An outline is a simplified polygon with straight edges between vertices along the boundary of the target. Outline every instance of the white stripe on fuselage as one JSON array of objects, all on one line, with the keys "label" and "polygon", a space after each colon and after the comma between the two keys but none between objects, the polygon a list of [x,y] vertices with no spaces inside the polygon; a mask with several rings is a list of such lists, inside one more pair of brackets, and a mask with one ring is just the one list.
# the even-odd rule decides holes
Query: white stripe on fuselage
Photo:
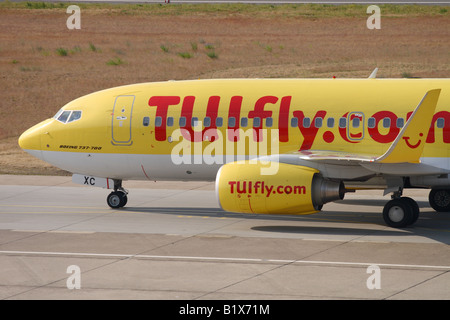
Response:
[{"label": "white stripe on fuselage", "polygon": [[[65,152],[53,151],[42,151],[26,150],[29,153],[57,167],[70,172],[101,177],[115,178],[126,180],[188,180],[211,181],[215,180],[216,174],[219,168],[223,165],[224,157],[218,156],[215,163],[209,164],[205,163],[201,156],[193,158],[185,159],[185,163],[174,163],[171,155],[138,154],[96,153]],[[229,161],[242,160],[235,157]]]},{"label": "white stripe on fuselage", "polygon": [[[184,180],[215,181],[217,170],[226,162],[241,160],[237,156],[229,158],[220,155],[215,158],[216,163],[209,164],[200,156],[181,163],[174,163],[171,155],[139,154],[119,154],[67,152],[32,150],[24,150],[32,155],[45,161],[57,167],[70,172],[101,177],[128,180]],[[375,172],[359,166],[350,167],[351,171],[350,177],[341,165],[337,166],[319,162],[304,161],[298,162],[298,157],[293,156],[286,159],[287,155],[282,155],[280,161],[282,162],[311,167],[320,170],[323,177],[347,180],[353,180]],[[434,167],[436,173],[450,172],[449,158],[421,158],[421,164],[414,164],[414,174],[431,174]]]}]

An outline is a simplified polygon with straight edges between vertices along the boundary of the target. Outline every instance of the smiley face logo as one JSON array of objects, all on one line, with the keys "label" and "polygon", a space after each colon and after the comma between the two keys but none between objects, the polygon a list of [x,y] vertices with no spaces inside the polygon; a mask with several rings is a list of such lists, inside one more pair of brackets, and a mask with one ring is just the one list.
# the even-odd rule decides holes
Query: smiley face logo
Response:
[{"label": "smiley face logo", "polygon": [[[409,142],[410,138],[411,137],[404,137],[402,138],[406,141],[405,142],[409,148],[414,149],[416,148],[421,144],[422,140],[420,138],[416,144],[412,144]],[[422,137],[423,137],[423,133],[420,133],[419,136]]]}]

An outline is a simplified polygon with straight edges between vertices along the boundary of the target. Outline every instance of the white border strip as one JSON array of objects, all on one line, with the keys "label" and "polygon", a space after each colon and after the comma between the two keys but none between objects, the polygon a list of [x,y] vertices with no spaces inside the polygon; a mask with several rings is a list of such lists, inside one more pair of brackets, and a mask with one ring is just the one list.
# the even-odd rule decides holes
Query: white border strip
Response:
[{"label": "white border strip", "polygon": [[398,268],[433,269],[450,270],[450,266],[421,265],[407,264],[366,263],[351,262],[329,261],[319,261],[297,260],[264,259],[242,258],[210,257],[180,256],[140,255],[142,254],[113,254],[91,253],[54,252],[19,251],[0,251],[0,254],[9,255],[29,255],[52,256],[85,257],[110,258],[145,259],[155,259],[178,260],[210,261],[235,262],[245,262],[252,263],[256,262],[269,263],[292,264],[331,265],[338,265],[364,267],[372,265],[376,265],[380,267]]}]

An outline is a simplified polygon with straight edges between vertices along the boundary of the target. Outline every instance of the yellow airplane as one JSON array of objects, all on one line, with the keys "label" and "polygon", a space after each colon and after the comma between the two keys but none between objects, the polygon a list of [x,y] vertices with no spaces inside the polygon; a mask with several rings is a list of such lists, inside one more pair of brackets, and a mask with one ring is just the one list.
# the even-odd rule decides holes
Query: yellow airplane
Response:
[{"label": "yellow airplane", "polygon": [[325,203],[342,199],[345,193],[361,189],[383,189],[385,194],[393,194],[383,211],[383,219],[390,227],[405,227],[415,223],[419,215],[419,207],[413,199],[401,196],[404,188],[430,188],[429,203],[437,211],[450,211],[450,79],[375,79],[371,76],[367,79],[229,79],[157,82],[123,86],[92,93],[70,102],[61,108],[54,117],[38,124],[24,132],[18,140],[21,148],[32,155],[73,174],[73,181],[85,185],[113,189],[106,199],[111,208],[122,208],[127,202],[127,192],[122,186],[122,180],[191,180],[216,181],[216,192],[221,208],[231,212],[277,214],[310,214],[320,211]]}]

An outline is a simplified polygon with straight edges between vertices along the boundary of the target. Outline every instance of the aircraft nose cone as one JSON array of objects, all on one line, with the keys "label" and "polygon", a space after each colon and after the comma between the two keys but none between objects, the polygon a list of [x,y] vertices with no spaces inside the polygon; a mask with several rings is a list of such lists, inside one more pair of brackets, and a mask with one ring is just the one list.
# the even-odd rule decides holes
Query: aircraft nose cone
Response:
[{"label": "aircraft nose cone", "polygon": [[22,134],[19,138],[18,142],[20,147],[24,150],[26,151],[31,150],[41,150],[41,138],[39,133],[34,130],[34,128],[30,128],[23,133]]},{"label": "aircraft nose cone", "polygon": [[41,139],[43,134],[48,134],[49,126],[53,122],[49,119],[39,123],[25,131],[19,138],[18,143],[21,148],[25,151],[29,152],[34,150],[39,152],[42,151]]},{"label": "aircraft nose cone", "polygon": [[36,158],[44,160],[43,155],[41,141],[41,136],[45,133],[47,129],[45,127],[48,125],[49,121],[44,121],[32,127],[24,132],[19,138],[18,143],[21,148],[28,153]]}]

